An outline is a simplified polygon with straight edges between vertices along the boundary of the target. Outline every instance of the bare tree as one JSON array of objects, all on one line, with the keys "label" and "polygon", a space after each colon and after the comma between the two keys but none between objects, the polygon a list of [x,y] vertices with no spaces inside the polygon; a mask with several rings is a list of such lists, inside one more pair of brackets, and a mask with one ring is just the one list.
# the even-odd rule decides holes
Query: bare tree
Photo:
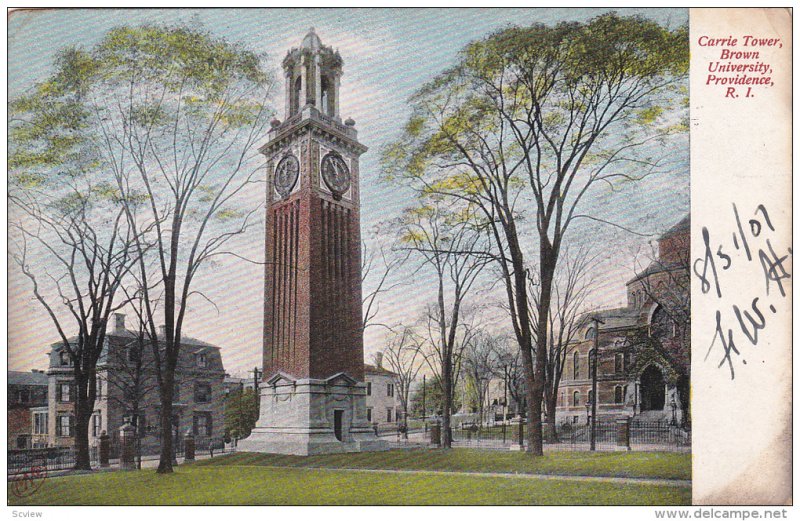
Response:
[{"label": "bare tree", "polygon": [[401,247],[421,261],[420,267],[430,269],[435,276],[437,291],[436,303],[428,306],[424,317],[428,351],[425,355],[425,360],[441,384],[444,401],[442,414],[443,446],[448,449],[451,445],[450,418],[462,352],[475,330],[462,320],[464,299],[473,287],[481,272],[491,259],[485,255],[485,235],[473,226],[470,219],[463,219],[464,215],[450,213],[446,203],[439,198],[429,198],[419,207],[407,210],[402,218]]},{"label": "bare tree", "polygon": [[[563,260],[556,273],[553,292],[554,300],[549,312],[548,327],[548,347],[544,394],[545,410],[548,419],[547,428],[551,431],[547,434],[554,440],[557,438],[555,419],[559,387],[566,361],[567,353],[577,334],[579,328],[584,325],[579,318],[585,315],[587,299],[590,296],[594,279],[591,275],[596,255],[590,256],[587,249],[581,249],[572,256],[568,250],[563,253]],[[537,295],[534,289],[531,294]]]},{"label": "bare tree", "polygon": [[485,407],[489,388],[492,378],[497,372],[499,350],[498,339],[482,329],[472,336],[464,350],[462,364],[463,370],[469,381],[474,394],[474,399],[478,409],[479,419],[479,431],[485,420]]},{"label": "bare tree", "polygon": [[[135,258],[132,253],[132,233],[120,209],[110,209],[106,197],[97,195],[97,186],[73,180],[65,191],[63,186],[50,190],[10,189],[9,200],[20,219],[10,223],[9,254],[30,282],[34,298],[46,311],[60,337],[62,353],[68,356],[75,384],[74,408],[75,424],[76,469],[90,470],[89,427],[97,394],[96,368],[106,341],[106,330],[110,315],[125,303],[117,295]],[[67,331],[77,329],[77,335],[71,337]]]},{"label": "bare tree", "polygon": [[402,285],[403,281],[392,281],[391,276],[396,270],[408,257],[408,253],[399,256],[396,251],[388,251],[382,244],[377,251],[368,248],[367,243],[362,242],[362,261],[361,272],[362,286],[368,288],[362,300],[363,316],[363,329],[377,326],[392,330],[392,326],[375,320],[380,311],[380,295],[385,294]]},{"label": "bare tree", "polygon": [[386,347],[383,351],[383,359],[395,375],[396,389],[403,412],[403,437],[408,439],[408,415],[410,407],[410,392],[420,370],[423,366],[423,360],[420,349],[421,340],[411,327],[403,327],[400,333],[392,333]]}]

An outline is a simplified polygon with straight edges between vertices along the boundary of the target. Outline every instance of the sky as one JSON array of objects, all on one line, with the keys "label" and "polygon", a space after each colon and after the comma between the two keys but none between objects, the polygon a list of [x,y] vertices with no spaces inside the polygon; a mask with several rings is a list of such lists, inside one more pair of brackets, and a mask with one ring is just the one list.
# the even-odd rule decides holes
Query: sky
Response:
[{"label": "sky", "polygon": [[[311,26],[325,44],[339,50],[345,64],[341,87],[341,117],[355,119],[360,141],[371,149],[361,157],[361,233],[373,250],[378,246],[372,231],[381,223],[397,216],[410,203],[408,191],[380,182],[379,151],[398,137],[409,114],[408,98],[427,81],[456,62],[458,53],[466,44],[509,25],[550,24],[563,20],[585,21],[608,9],[291,9],[51,10],[14,12],[8,21],[8,90],[11,100],[50,74],[57,50],[74,45],[91,48],[113,27],[146,23],[191,24],[268,56],[268,67],[280,78],[280,63],[289,48],[298,46]],[[688,138],[675,143],[668,172],[649,178],[627,194],[598,194],[595,204],[604,214],[653,234],[649,239],[626,234],[617,229],[587,224],[574,230],[575,237],[599,249],[600,259],[595,276],[597,287],[592,303],[595,307],[617,307],[625,304],[625,282],[633,276],[635,251],[647,247],[647,241],[680,220],[689,210]],[[263,271],[259,265],[229,259],[206,270],[199,284],[216,306],[200,300],[192,304],[184,330],[186,334],[220,346],[227,373],[242,374],[260,364],[262,347]],[[8,360],[10,370],[45,368],[48,345],[57,340],[57,332],[42,308],[33,300],[29,283],[9,261]],[[431,278],[410,264],[394,273],[392,279],[405,284],[382,296],[378,321],[392,324],[412,322],[435,295]],[[615,9],[621,14],[639,13],[673,29],[688,20],[688,12],[683,9]],[[261,224],[238,241],[238,252],[245,257],[263,261],[263,215]],[[365,333],[365,360],[385,345],[384,331],[376,326]],[[279,119],[283,119],[283,82],[277,82],[273,103]],[[264,194],[256,190],[248,196],[254,205],[262,203]],[[491,315],[502,330],[500,312]],[[367,293],[374,281],[368,279],[363,292]]]}]

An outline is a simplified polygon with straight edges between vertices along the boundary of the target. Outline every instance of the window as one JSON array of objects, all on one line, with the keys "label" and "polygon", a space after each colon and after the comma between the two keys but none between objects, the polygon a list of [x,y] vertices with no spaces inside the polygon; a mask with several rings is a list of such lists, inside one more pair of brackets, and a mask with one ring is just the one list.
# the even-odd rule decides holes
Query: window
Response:
[{"label": "window", "polygon": [[57,423],[56,427],[57,429],[56,435],[62,437],[70,437],[73,435],[73,431],[74,419],[72,415],[63,414],[58,416]]},{"label": "window", "polygon": [[392,415],[393,409],[391,408],[387,408],[386,411],[386,421],[391,423],[392,421]]},{"label": "window", "polygon": [[92,416],[92,437],[99,437],[102,431],[102,420],[101,413],[98,409]]},{"label": "window", "polygon": [[579,353],[575,350],[573,357],[573,379],[578,381],[579,377]]},{"label": "window", "polygon": [[101,376],[97,376],[95,381],[96,385],[96,399],[101,399],[102,397],[102,381],[100,377]]},{"label": "window", "polygon": [[594,402],[594,395],[593,391],[590,390],[588,393],[588,402],[589,404],[593,404]]},{"label": "window", "polygon": [[57,400],[60,402],[71,402],[71,383],[58,383],[57,386]]},{"label": "window", "polygon": [[387,384],[387,396],[389,397],[393,397],[394,395],[394,386],[392,383],[388,383],[390,384]]},{"label": "window", "polygon": [[212,390],[210,384],[201,383],[197,383],[195,386],[194,400],[198,403],[207,403],[211,401]]},{"label": "window", "polygon": [[624,356],[622,353],[619,353],[615,354],[615,360],[614,365],[616,374],[620,374],[623,373],[624,367]]},{"label": "window", "polygon": [[128,361],[130,362],[134,362],[134,363],[138,361],[139,355],[138,357],[139,352],[136,346],[131,346],[128,351]]},{"label": "window", "polygon": [[587,378],[591,379],[593,372],[596,372],[595,365],[596,361],[595,356],[595,350],[593,349],[588,352],[588,371]]},{"label": "window", "polygon": [[623,388],[620,386],[616,386],[615,389],[615,404],[622,404],[624,399]]},{"label": "window", "polygon": [[367,385],[366,394],[367,396],[371,396],[371,392],[372,384],[371,382],[367,382],[366,385]]},{"label": "window", "polygon": [[34,414],[34,434],[48,434],[48,412],[38,412]]},{"label": "window", "polygon": [[368,422],[372,422],[372,408],[367,408],[367,420]]},{"label": "window", "polygon": [[573,416],[572,421],[573,424],[577,424],[579,421],[579,416],[575,415],[577,416]]},{"label": "window", "polygon": [[573,394],[573,406],[577,407],[578,406],[580,405],[580,394],[578,391],[574,391]]},{"label": "window", "polygon": [[72,360],[69,353],[65,350],[64,350],[60,352],[60,365],[63,366],[71,366],[73,365]]},{"label": "window", "polygon": [[195,413],[193,420],[193,432],[195,436],[212,436],[212,422],[211,413]]},{"label": "window", "polygon": [[595,328],[593,327],[589,327],[591,328],[588,328],[585,334],[585,339],[593,339],[595,336]]},{"label": "window", "polygon": [[208,362],[206,354],[199,354],[196,356],[197,366],[203,368],[207,367]]},{"label": "window", "polygon": [[29,402],[30,400],[30,394],[28,390],[26,389],[21,389],[16,391],[16,402],[19,404],[25,404]]}]

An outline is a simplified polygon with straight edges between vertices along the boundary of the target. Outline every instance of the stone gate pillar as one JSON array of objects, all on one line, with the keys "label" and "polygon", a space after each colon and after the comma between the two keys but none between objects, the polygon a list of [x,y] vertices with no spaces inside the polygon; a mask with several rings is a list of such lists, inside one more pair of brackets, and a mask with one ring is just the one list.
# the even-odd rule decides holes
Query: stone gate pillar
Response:
[{"label": "stone gate pillar", "polygon": [[127,422],[119,429],[120,441],[120,469],[124,470],[135,469],[135,427]]}]

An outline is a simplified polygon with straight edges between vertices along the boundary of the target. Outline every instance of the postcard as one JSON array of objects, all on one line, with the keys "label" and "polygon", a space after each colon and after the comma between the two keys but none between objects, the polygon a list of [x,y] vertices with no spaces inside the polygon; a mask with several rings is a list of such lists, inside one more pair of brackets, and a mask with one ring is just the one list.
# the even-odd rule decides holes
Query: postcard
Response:
[{"label": "postcard", "polygon": [[[128,506],[643,506],[659,517],[786,517],[792,503],[792,13],[790,8],[341,8],[326,9],[17,9],[8,14],[7,240],[8,244],[7,509],[15,517],[38,517],[46,506],[110,506],[129,516]],[[616,507],[613,515],[636,517],[640,510]]]}]

